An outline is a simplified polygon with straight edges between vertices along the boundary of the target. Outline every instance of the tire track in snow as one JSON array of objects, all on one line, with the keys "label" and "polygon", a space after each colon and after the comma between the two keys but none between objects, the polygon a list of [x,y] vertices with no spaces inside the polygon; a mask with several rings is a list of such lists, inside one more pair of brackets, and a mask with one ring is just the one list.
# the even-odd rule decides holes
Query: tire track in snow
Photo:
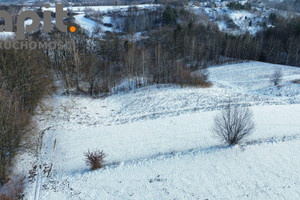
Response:
[{"label": "tire track in snow", "polygon": [[[118,125],[136,122],[146,120],[150,120],[161,119],[169,117],[173,117],[178,116],[184,114],[191,114],[199,112],[203,112],[216,111],[221,110],[226,108],[227,104],[223,103],[223,104],[207,106],[203,105],[201,105],[198,107],[173,111],[169,111],[161,112],[150,113],[143,115],[133,117],[121,118],[112,118],[111,121],[102,123],[100,122],[102,119],[97,122],[93,123],[95,124],[88,127],[103,125],[105,126]],[[252,102],[246,103],[232,103],[232,105],[237,106],[245,107],[249,106],[264,105],[285,105],[284,103],[275,101],[273,102],[265,101],[267,102],[259,103]]]},{"label": "tire track in snow", "polygon": [[40,132],[40,134],[39,138],[37,151],[38,155],[37,168],[37,174],[36,183],[34,191],[34,200],[39,200],[40,198],[40,194],[43,175],[42,168],[42,153],[43,141],[43,137],[46,131],[50,130],[53,127],[48,127]]}]

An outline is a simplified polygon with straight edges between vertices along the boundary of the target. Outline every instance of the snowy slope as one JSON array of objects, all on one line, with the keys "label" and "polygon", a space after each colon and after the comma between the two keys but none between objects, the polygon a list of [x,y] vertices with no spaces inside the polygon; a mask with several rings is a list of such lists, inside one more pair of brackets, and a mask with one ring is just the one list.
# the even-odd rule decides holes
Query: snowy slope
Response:
[{"label": "snowy slope", "polygon": [[[294,103],[296,102],[299,103],[300,96],[299,84],[294,84],[293,81],[300,79],[300,73],[299,68],[265,63],[255,62],[251,62],[249,63],[245,63],[230,65],[225,66],[227,67],[214,67],[209,70],[211,75],[211,80],[228,86],[239,89],[239,91],[255,95],[272,97],[272,98],[284,100],[284,101]],[[281,70],[283,77],[279,87],[275,87],[270,81],[275,71],[279,71],[277,70]]]},{"label": "snowy slope", "polygon": [[61,177],[57,178],[53,183],[47,186],[48,189],[43,194],[40,199],[292,199],[296,199],[300,198],[299,189],[300,182],[299,157],[298,158],[300,141],[293,141],[255,145],[244,148],[205,149],[194,152],[192,151],[184,155],[176,154],[167,158],[161,157],[130,162],[116,167],[108,167],[104,169],[96,171],[87,171],[83,173],[76,173],[69,176]]},{"label": "snowy slope", "polygon": [[76,15],[74,16],[76,23],[78,23],[81,27],[82,28],[89,32],[90,33],[92,33],[97,24],[98,23],[94,21],[84,17],[84,14],[78,14],[80,15]]},{"label": "snowy slope", "polygon": [[[25,199],[220,199],[300,199],[300,160],[299,156],[300,134],[300,95],[300,84],[296,84],[291,81],[300,79],[300,68],[254,62],[220,66],[209,68],[210,78],[214,86],[210,88],[187,87],[183,88],[168,85],[153,86],[122,94],[118,94],[100,99],[92,99],[85,97],[57,96],[47,102],[49,106],[48,110],[38,111],[37,120],[41,130],[47,129],[43,136],[42,146],[38,163],[41,167],[38,171],[36,181],[28,185]],[[211,132],[213,118],[226,103],[229,98],[236,104],[250,105],[254,113],[255,131],[242,145],[230,148],[223,145]],[[99,149],[108,154],[105,168],[95,171],[90,171],[84,162],[84,154],[88,149],[92,150]],[[284,76],[279,89],[268,81],[276,68],[281,68]]]}]

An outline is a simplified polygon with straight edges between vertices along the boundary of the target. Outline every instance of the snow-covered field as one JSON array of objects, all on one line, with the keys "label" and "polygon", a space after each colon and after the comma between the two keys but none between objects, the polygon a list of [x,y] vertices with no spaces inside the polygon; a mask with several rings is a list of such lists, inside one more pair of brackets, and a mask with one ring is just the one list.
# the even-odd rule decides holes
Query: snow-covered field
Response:
[{"label": "snow-covered field", "polygon": [[[183,88],[169,85],[152,86],[121,94],[116,94],[105,98],[93,99],[85,97],[63,96],[56,96],[47,101],[48,108],[38,112],[37,119],[40,129],[44,131],[40,155],[37,162],[37,176],[34,182],[27,184],[25,199],[300,199],[300,193],[300,85],[292,81],[300,79],[300,68],[253,62],[212,67],[208,69],[214,87],[208,88],[187,87]],[[240,145],[229,147],[222,144],[211,132],[214,117],[229,99],[237,104],[249,105],[254,112],[255,132]],[[90,171],[84,162],[84,152],[96,149],[102,150],[107,154],[106,165],[102,170]],[[283,77],[279,87],[272,86],[270,78],[276,69],[281,69]]]}]

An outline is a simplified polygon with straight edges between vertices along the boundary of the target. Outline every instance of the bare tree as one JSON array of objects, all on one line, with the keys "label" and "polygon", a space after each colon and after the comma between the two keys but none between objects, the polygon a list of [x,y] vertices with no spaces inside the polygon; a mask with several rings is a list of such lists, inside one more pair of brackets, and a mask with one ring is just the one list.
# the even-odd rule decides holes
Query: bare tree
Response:
[{"label": "bare tree", "polygon": [[26,131],[26,127],[28,127],[29,122],[29,118],[27,114],[19,110],[20,104],[16,99],[18,97],[11,95],[7,92],[1,89],[0,90],[0,186],[9,180],[8,176],[10,172],[9,168],[12,164],[12,160],[17,153],[21,148],[21,143],[25,136]]},{"label": "bare tree", "polygon": [[253,119],[253,114],[251,110],[247,107],[234,106],[229,103],[224,110],[222,110],[220,114],[215,117],[214,121],[213,130],[214,134],[230,145],[238,144],[240,141],[253,132],[255,126],[252,117]]},{"label": "bare tree", "polygon": [[279,86],[280,83],[282,78],[282,73],[281,69],[276,69],[271,77],[271,81],[274,85],[275,86]]},{"label": "bare tree", "polygon": [[52,73],[48,69],[48,60],[40,50],[26,50],[2,49],[0,52],[0,131],[0,185],[8,181],[11,173],[11,168],[15,155],[22,150],[32,147],[29,141],[26,141],[30,135],[34,133],[31,117],[34,113],[35,109],[41,102],[43,98],[55,91],[55,87],[52,78]]}]

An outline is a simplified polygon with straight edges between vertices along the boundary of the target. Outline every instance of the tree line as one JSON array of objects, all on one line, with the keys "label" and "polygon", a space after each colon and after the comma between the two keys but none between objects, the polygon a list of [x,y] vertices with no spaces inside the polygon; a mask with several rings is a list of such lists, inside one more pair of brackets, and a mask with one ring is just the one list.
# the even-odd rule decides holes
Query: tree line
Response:
[{"label": "tree line", "polygon": [[[266,27],[255,35],[248,33],[237,35],[233,35],[220,31],[216,24],[209,22],[202,23],[195,15],[181,6],[167,5],[163,10],[159,9],[157,12],[149,11],[144,11],[139,16],[134,8],[129,9],[126,15],[127,20],[131,21],[130,27],[125,26],[122,33],[108,33],[102,38],[86,33],[79,25],[73,24],[78,28],[76,32],[71,34],[65,34],[55,31],[47,35],[39,33],[35,34],[36,39],[40,41],[51,39],[76,41],[76,46],[73,50],[65,49],[53,51],[49,50],[44,52],[49,61],[49,68],[63,81],[66,94],[75,93],[94,95],[110,93],[123,80],[133,80],[134,84],[127,87],[139,87],[149,84],[173,83],[182,85],[196,85],[206,87],[210,85],[207,78],[206,69],[207,65],[215,65],[234,60],[254,60],[273,63],[300,66],[299,56],[300,52],[300,17],[285,18],[272,14],[268,17],[274,26]],[[144,18],[147,14],[155,16],[149,23],[145,36],[138,40],[131,40],[127,35],[136,32],[135,25],[145,24]],[[70,19],[70,25],[75,22]]]},{"label": "tree line", "polygon": [[0,123],[0,184],[2,184],[9,180],[8,176],[12,172],[9,170],[15,156],[19,151],[28,148],[29,141],[26,141],[26,137],[34,132],[34,127],[30,120],[36,107],[45,96],[52,93],[55,89],[52,75],[47,68],[48,64],[48,60],[42,52],[35,50],[13,50],[15,49],[5,50],[0,49],[0,54]]}]

